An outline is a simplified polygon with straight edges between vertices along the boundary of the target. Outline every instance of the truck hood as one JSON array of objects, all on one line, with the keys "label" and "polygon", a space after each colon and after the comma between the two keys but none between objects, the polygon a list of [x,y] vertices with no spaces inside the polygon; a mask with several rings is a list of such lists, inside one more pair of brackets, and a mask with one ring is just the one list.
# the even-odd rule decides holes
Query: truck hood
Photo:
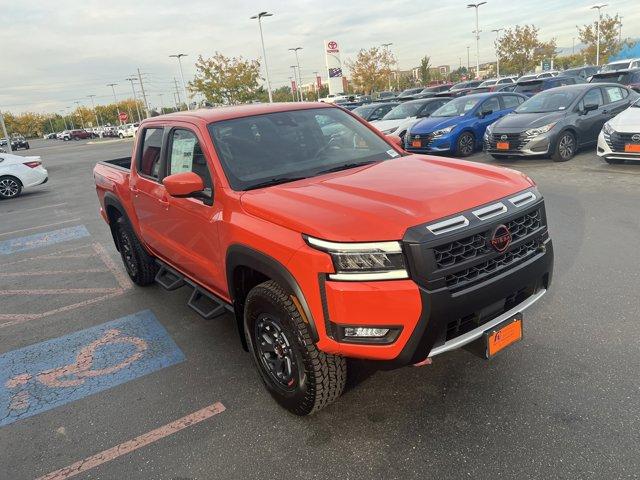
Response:
[{"label": "truck hood", "polygon": [[458,160],[418,155],[410,155],[365,166],[270,187],[247,191],[241,195],[241,204],[247,213],[301,233],[333,241],[367,241],[400,240],[409,227],[436,220],[532,187],[532,182],[518,171]]}]

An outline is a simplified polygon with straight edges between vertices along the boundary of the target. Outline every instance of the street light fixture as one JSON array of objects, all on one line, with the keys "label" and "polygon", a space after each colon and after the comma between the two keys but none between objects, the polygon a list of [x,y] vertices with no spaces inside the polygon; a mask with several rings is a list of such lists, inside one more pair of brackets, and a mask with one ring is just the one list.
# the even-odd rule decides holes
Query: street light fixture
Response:
[{"label": "street light fixture", "polygon": [[287,49],[294,52],[296,59],[296,63],[298,70],[299,85],[298,86],[298,94],[300,101],[304,100],[302,93],[302,88],[301,90],[302,84],[301,71],[299,62],[298,51],[303,49],[303,47],[296,47],[295,48],[291,48]]},{"label": "street light fixture", "polygon": [[88,95],[88,98],[90,98],[92,103],[92,106],[98,127],[101,127],[101,121],[98,115],[95,105],[94,98],[97,95],[93,94],[92,95]]},{"label": "street light fixture", "polygon": [[261,12],[249,18],[252,19],[257,19],[258,21],[261,41],[263,58],[264,61],[265,73],[267,84],[268,94],[269,98],[269,102],[272,103],[273,99],[270,81],[268,68],[265,48],[261,23],[261,19],[264,17],[269,17],[274,15],[271,13],[265,12]]},{"label": "street light fixture", "polygon": [[479,16],[478,12],[480,6],[488,3],[486,1],[482,2],[469,4],[468,3],[467,8],[475,8],[476,24],[476,28],[474,32],[476,36],[476,77],[480,76],[479,75],[479,41],[480,37],[479,22]]},{"label": "street light fixture", "polygon": [[187,54],[179,53],[181,54],[175,54],[169,55],[169,57],[178,59],[179,68],[183,90],[184,96],[185,94],[185,99],[187,106],[187,110],[190,110],[189,101],[186,88],[181,60],[181,58],[187,56]]},{"label": "street light fixture", "polygon": [[499,36],[501,31],[506,30],[503,28],[497,28],[499,29],[494,29],[491,31],[496,33],[496,75],[499,79],[500,75],[499,62],[500,62],[499,55],[499,47],[498,49],[499,41]]},{"label": "street light fixture", "polygon": [[115,88],[114,87],[118,84],[116,83],[111,83],[106,85],[109,86],[113,89],[112,90],[115,104],[117,112],[118,119],[121,126],[123,123],[123,122],[120,118],[120,112],[119,110],[117,97],[115,92]]},{"label": "street light fixture", "polygon": [[598,10],[597,30],[597,34],[596,57],[596,66],[600,65],[599,61],[600,59],[600,29],[601,13],[601,9],[609,5],[607,4],[599,4],[591,7],[589,8]]}]

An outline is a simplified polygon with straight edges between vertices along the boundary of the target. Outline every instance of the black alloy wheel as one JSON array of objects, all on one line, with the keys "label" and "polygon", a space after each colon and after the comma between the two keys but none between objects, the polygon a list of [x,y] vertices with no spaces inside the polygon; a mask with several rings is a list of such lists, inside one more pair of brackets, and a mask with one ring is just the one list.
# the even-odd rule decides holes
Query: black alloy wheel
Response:
[{"label": "black alloy wheel", "polygon": [[470,155],[474,152],[475,146],[475,139],[473,135],[469,132],[464,132],[458,138],[456,150],[456,154],[461,157],[466,157]]}]

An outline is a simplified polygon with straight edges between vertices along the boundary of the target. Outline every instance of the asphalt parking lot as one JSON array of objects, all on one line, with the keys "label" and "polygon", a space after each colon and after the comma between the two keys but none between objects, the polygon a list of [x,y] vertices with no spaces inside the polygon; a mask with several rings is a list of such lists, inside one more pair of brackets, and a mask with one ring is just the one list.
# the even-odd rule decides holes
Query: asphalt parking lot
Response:
[{"label": "asphalt parking lot", "polygon": [[[592,152],[583,152],[566,164],[555,164],[549,160],[524,160],[505,163],[534,177],[545,196],[556,258],[553,286],[545,298],[525,313],[525,339],[488,363],[462,350],[435,358],[432,366],[378,372],[357,364],[342,399],[312,417],[298,418],[279,408],[263,387],[247,353],[242,350],[230,315],[206,322],[186,306],[187,288],[168,293],[158,286],[134,287],[126,276],[108,229],[100,217],[91,171],[96,162],[130,154],[132,140],[93,142],[33,141],[31,150],[20,155],[41,155],[51,180],[0,206],[0,477],[13,480],[39,478],[144,479],[310,478],[370,479],[375,478],[581,478],[639,478],[640,396],[638,381],[640,354],[639,237],[640,165],[606,165]],[[472,160],[496,163],[479,152]]]}]

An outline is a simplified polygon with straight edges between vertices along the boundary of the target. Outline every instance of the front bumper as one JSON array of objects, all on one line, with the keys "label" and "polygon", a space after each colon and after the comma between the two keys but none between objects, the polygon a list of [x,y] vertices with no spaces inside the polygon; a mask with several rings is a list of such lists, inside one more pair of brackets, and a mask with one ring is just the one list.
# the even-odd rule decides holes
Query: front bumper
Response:
[{"label": "front bumper", "polygon": [[608,160],[620,160],[640,162],[640,153],[635,153],[620,151],[616,148],[615,152],[612,148],[613,143],[610,145],[611,140],[609,136],[609,143],[603,131],[601,131],[598,136],[597,149],[597,155]]},{"label": "front bumper", "polygon": [[[430,134],[419,134],[419,138],[414,134],[407,135],[405,138],[405,150],[412,153],[425,154],[450,152],[454,150],[456,143],[455,141],[456,137],[455,133],[451,133],[438,137],[434,137]],[[412,146],[412,142],[418,140],[422,143],[420,147]]]},{"label": "front bumper", "polygon": [[[516,156],[523,156],[521,157],[548,155],[551,151],[554,142],[555,134],[550,132],[529,139],[520,134],[508,134],[493,132],[490,134],[485,134],[483,141],[485,152],[493,155]],[[505,150],[496,148],[498,140],[509,141],[509,149]],[[500,138],[503,135],[508,137],[504,140]]]}]

